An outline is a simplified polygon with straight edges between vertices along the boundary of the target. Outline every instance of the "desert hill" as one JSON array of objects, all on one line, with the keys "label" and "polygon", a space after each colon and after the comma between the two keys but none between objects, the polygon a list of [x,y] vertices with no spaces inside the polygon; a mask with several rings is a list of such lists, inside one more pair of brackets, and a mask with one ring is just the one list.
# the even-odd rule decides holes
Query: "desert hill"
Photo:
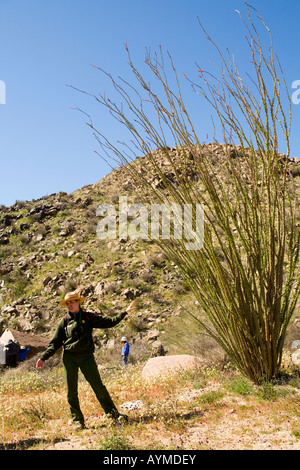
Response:
[{"label": "desert hill", "polygon": [[[175,267],[151,240],[101,240],[97,237],[96,230],[99,219],[95,213],[99,204],[108,203],[117,208],[120,195],[126,196],[131,204],[138,201],[138,195],[126,167],[120,167],[95,184],[83,187],[71,194],[61,193],[48,195],[38,200],[20,201],[9,207],[2,206],[0,220],[0,333],[6,328],[49,338],[58,320],[64,313],[58,305],[66,292],[78,287],[87,300],[85,308],[111,315],[125,309],[131,299],[136,299],[137,308],[133,317],[113,330],[99,333],[95,342],[104,349],[112,349],[120,335],[127,335],[132,342],[136,342],[136,359],[151,354],[153,342],[159,340],[167,350],[171,351],[174,346],[171,339],[172,332],[180,322],[180,316],[185,307],[196,308],[194,299]],[[206,148],[214,160],[215,171],[222,172],[222,156],[223,148],[221,144],[207,144]],[[300,159],[290,158],[290,168],[294,185],[299,195]],[[170,169],[161,152],[157,151],[155,156],[160,166],[169,176]],[[144,172],[147,167],[147,157],[141,157],[138,163]],[[151,174],[152,184],[159,186],[161,182],[158,175]],[[291,327],[299,329],[297,316]],[[193,344],[193,338],[189,337],[189,351]]]},{"label": "desert hill", "polygon": [[[1,207],[0,224],[0,333],[9,327],[17,341],[30,346],[32,354],[18,367],[1,370],[0,381],[1,450],[129,450],[169,450],[173,451],[253,449],[299,450],[299,371],[291,363],[292,342],[300,339],[300,317],[299,306],[289,326],[281,374],[276,382],[255,386],[234,368],[214,342],[186,323],[185,311],[199,310],[199,306],[174,263],[170,262],[153,241],[126,239],[99,240],[96,231],[99,219],[96,213],[99,204],[107,203],[118,209],[119,195],[127,196],[129,203],[140,202],[139,191],[125,167],[120,167],[95,184],[84,187],[71,194],[62,193],[48,195],[38,200],[18,201],[11,207]],[[64,311],[58,304],[65,292],[77,287],[86,298],[86,308],[110,315],[123,309],[135,298],[137,309],[113,330],[94,331],[97,361],[102,377],[118,407],[130,417],[126,426],[118,426],[106,418],[88,383],[79,376],[80,397],[88,428],[78,432],[68,425],[69,415],[64,378],[59,354],[52,357],[41,371],[37,370],[35,353],[45,346]],[[208,144],[205,148],[211,158],[213,171],[222,176],[224,149],[220,144]],[[153,187],[164,187],[159,174],[149,172],[148,157],[142,157],[137,160],[137,170],[148,176]],[[128,336],[131,346],[130,364],[127,369],[122,367],[119,340],[122,335]],[[300,159],[289,159],[290,181],[299,196]],[[157,150],[153,156],[168,179],[174,180],[170,162]],[[178,149],[167,149],[172,158],[178,157]],[[234,159],[242,158],[238,151],[231,152]],[[148,358],[162,353],[162,346],[167,356]],[[192,369],[182,370],[187,363]],[[191,170],[190,177],[197,180]],[[173,359],[173,369],[168,370]],[[247,173],[243,176],[247,185]]]}]

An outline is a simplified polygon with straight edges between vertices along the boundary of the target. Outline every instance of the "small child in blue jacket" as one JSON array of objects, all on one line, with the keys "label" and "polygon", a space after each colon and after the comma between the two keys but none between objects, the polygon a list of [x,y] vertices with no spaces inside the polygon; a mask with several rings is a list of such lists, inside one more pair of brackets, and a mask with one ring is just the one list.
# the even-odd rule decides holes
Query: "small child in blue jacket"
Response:
[{"label": "small child in blue jacket", "polygon": [[129,351],[129,345],[125,336],[124,335],[121,339],[122,349],[122,358],[124,367],[128,367],[127,366]]},{"label": "small child in blue jacket", "polygon": [[24,347],[26,346],[21,346],[18,353],[19,361],[25,361],[27,353],[29,352],[29,348]]}]

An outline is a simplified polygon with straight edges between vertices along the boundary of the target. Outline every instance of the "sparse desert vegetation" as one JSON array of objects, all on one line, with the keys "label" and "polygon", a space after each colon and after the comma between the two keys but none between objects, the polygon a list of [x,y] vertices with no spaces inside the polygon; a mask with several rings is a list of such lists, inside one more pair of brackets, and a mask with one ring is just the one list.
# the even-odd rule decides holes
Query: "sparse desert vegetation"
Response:
[{"label": "sparse desert vegetation", "polygon": [[242,375],[229,363],[218,361],[192,371],[179,371],[150,379],[142,376],[143,363],[131,364],[124,370],[116,360],[101,367],[102,378],[112,395],[120,410],[128,415],[129,422],[117,424],[106,417],[87,382],[80,377],[79,393],[83,411],[86,417],[87,429],[75,431],[68,424],[69,414],[62,368],[59,362],[43,371],[34,370],[33,360],[20,368],[8,370],[0,378],[0,398],[1,448],[20,450],[60,449],[117,450],[191,450],[227,449],[234,450],[273,449],[300,449],[300,372],[287,361],[276,381],[256,386]]}]

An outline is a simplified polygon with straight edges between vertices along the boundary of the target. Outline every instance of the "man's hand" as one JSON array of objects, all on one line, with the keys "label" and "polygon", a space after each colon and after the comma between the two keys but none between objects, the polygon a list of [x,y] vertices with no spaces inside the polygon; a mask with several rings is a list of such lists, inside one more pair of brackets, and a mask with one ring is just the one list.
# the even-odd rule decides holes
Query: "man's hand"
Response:
[{"label": "man's hand", "polygon": [[36,364],[36,368],[38,369],[42,369],[44,365],[44,361],[42,359],[38,359],[37,363]]},{"label": "man's hand", "polygon": [[134,305],[134,302],[136,301],[132,301],[126,310],[127,314],[128,313],[132,310],[136,308]]}]

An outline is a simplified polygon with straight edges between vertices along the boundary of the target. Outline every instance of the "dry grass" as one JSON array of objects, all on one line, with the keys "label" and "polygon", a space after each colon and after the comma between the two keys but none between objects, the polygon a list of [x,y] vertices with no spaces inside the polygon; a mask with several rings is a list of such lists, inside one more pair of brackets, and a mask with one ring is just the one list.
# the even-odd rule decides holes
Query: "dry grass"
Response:
[{"label": "dry grass", "polygon": [[[150,450],[257,449],[300,449],[300,370],[284,369],[279,382],[256,387],[231,367],[220,367],[216,365],[192,372],[183,372],[149,381],[142,378],[142,365],[132,365],[125,369],[103,369],[102,377],[119,408],[129,415],[129,423],[118,425],[106,418],[91,389],[84,380],[80,380],[80,399],[83,412],[86,417],[87,430],[74,431],[68,424],[70,418],[61,366],[45,371],[10,371],[1,376],[0,391],[1,449],[53,449]],[[127,410],[122,406],[129,402],[135,402],[135,409]]]}]

